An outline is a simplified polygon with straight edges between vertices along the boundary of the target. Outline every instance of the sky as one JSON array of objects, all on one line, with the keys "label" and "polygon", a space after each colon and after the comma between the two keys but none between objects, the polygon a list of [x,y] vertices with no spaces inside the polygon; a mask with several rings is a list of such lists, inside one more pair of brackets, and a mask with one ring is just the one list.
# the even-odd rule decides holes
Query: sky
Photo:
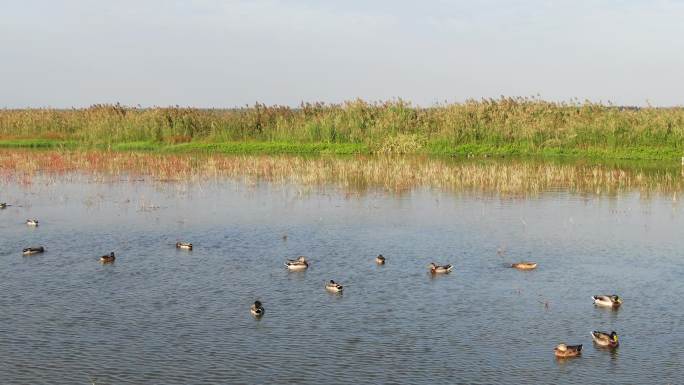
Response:
[{"label": "sky", "polygon": [[401,0],[223,0],[129,0],[107,1],[75,0],[0,0],[0,108],[41,107],[80,107],[98,103],[152,106],[236,107],[256,103],[296,105],[303,101],[339,102],[359,98],[372,101],[401,98],[422,106],[501,96],[533,96],[555,101],[587,100],[624,105],[684,106],[684,0],[452,0],[405,1]]}]

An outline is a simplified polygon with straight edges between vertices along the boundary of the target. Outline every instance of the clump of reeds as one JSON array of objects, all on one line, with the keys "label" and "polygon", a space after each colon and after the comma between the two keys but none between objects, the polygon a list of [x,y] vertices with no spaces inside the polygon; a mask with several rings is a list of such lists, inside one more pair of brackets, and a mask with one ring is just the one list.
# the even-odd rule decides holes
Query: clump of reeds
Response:
[{"label": "clump of reeds", "polygon": [[534,148],[635,148],[639,147],[684,149],[684,108],[631,108],[577,101],[561,103],[541,101],[535,98],[499,98],[423,107],[416,107],[402,100],[373,103],[357,100],[337,104],[305,103],[296,108],[258,104],[237,109],[202,109],[179,107],[136,108],[117,105],[98,105],[81,109],[0,109],[0,138],[59,138],[89,143],[108,143],[146,141],[177,143],[189,141],[276,141],[310,143],[364,143],[381,152],[417,152],[427,144],[454,146],[477,143],[498,146],[520,144]]},{"label": "clump of reeds", "polygon": [[238,156],[204,155],[164,155],[149,153],[131,153],[92,151],[51,151],[37,152],[14,150],[0,152],[0,178],[4,181],[19,181],[29,184],[32,178],[42,175],[64,175],[72,173],[88,174],[98,178],[109,176],[149,177],[159,181],[204,181],[222,178],[238,178],[254,181],[267,181],[277,183],[293,183],[305,186],[335,185],[351,192],[366,192],[372,190],[381,190],[399,193],[422,187],[435,188],[447,191],[473,191],[511,196],[537,194],[558,189],[587,194],[613,195],[623,191],[639,191],[643,193],[658,193],[677,196],[684,188],[684,180],[678,169],[647,171],[636,168],[624,168],[586,164],[560,164],[523,161],[455,161],[423,157],[370,156],[340,157]]}]

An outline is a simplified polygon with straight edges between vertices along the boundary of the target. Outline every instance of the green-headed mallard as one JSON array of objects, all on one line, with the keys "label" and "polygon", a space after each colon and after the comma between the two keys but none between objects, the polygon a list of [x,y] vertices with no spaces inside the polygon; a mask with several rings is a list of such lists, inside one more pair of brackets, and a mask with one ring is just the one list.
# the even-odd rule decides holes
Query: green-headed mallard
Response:
[{"label": "green-headed mallard", "polygon": [[561,343],[554,349],[555,356],[559,358],[567,358],[579,356],[581,353],[582,345],[568,345]]},{"label": "green-headed mallard", "polygon": [[609,333],[600,331],[594,331],[591,333],[594,343],[602,347],[616,348],[619,344],[617,332],[613,331]]},{"label": "green-headed mallard", "polygon": [[4,209],[8,206],[7,203],[3,202],[0,202],[0,209]]},{"label": "green-headed mallard", "polygon": [[443,274],[450,273],[453,267],[451,264],[443,265],[437,265],[434,263],[429,264],[430,272],[433,274]]},{"label": "green-headed mallard", "polygon": [[386,259],[383,255],[379,254],[375,259],[376,263],[379,265],[384,265],[386,263]]},{"label": "green-headed mallard", "polygon": [[594,304],[600,306],[617,308],[617,307],[621,306],[622,302],[623,302],[621,298],[617,295],[593,295]]},{"label": "green-headed mallard", "polygon": [[34,246],[32,247],[28,247],[23,249],[22,253],[24,254],[22,255],[31,255],[41,253],[43,253],[45,250],[43,246]]},{"label": "green-headed mallard", "polygon": [[520,270],[531,270],[536,269],[537,265],[537,263],[531,262],[517,262],[519,263],[515,263],[511,264],[511,267]]},{"label": "green-headed mallard", "polygon": [[285,265],[288,269],[293,270],[303,270],[308,268],[309,266],[308,261],[307,263],[306,257],[302,256],[299,256],[298,258],[294,260],[288,259],[285,263]]},{"label": "green-headed mallard", "polygon": [[342,292],[343,288],[344,287],[340,284],[332,280],[330,280],[330,281],[326,283],[325,288],[330,291],[337,292]]},{"label": "green-headed mallard", "polygon": [[252,315],[256,317],[260,317],[264,315],[265,311],[264,307],[263,307],[261,302],[257,300],[254,303],[250,308],[250,311]]},{"label": "green-headed mallard", "polygon": [[177,242],[176,244],[176,248],[183,249],[192,250],[193,248],[193,247],[192,243],[186,242]]},{"label": "green-headed mallard", "polygon": [[36,219],[27,219],[25,223],[29,226],[38,226],[39,224],[38,220]]},{"label": "green-headed mallard", "polygon": [[115,260],[115,256],[114,252],[112,252],[108,255],[105,255],[100,257],[100,262],[104,264],[111,263],[113,263]]}]

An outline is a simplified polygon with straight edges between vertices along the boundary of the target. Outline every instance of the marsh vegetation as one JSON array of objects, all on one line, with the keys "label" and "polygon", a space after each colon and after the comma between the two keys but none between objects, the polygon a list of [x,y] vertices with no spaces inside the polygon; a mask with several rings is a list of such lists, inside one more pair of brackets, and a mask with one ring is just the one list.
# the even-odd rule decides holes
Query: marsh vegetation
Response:
[{"label": "marsh vegetation", "polygon": [[202,109],[178,107],[139,108],[116,105],[97,105],[81,109],[0,109],[0,145],[7,147],[101,147],[126,150],[133,149],[175,151],[198,151],[241,153],[365,153],[388,154],[519,154],[574,155],[608,158],[679,159],[684,151],[684,108],[629,108],[579,101],[560,103],[543,101],[535,98],[503,98],[419,107],[402,100],[381,102],[351,101],[339,104],[303,103],[299,107],[256,105],[233,109]]},{"label": "marsh vegetation", "polygon": [[263,181],[304,186],[336,185],[349,192],[365,192],[376,190],[399,193],[418,188],[431,188],[454,192],[471,191],[509,195],[534,195],[557,189],[600,195],[636,190],[646,194],[656,193],[671,196],[675,201],[684,189],[684,170],[679,166],[664,167],[660,164],[606,164],[579,162],[555,162],[508,159],[477,159],[455,160],[440,157],[418,156],[302,156],[163,154],[138,152],[5,150],[0,153],[0,178],[5,181],[31,182],[35,176],[46,175],[58,179],[60,175],[76,172],[100,177],[148,177],[157,181],[206,181],[229,177],[254,182]]}]

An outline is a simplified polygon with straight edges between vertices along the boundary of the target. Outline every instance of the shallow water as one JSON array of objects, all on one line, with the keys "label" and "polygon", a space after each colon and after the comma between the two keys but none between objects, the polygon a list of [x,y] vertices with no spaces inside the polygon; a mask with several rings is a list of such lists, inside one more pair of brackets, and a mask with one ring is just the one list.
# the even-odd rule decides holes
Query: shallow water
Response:
[{"label": "shallow water", "polygon": [[[249,185],[228,180],[203,184],[137,182],[93,183],[86,178],[64,177],[59,181],[35,179],[31,185],[2,184],[0,199],[16,205],[0,211],[0,384],[65,384],[362,383],[483,383],[619,383],[660,384],[684,382],[684,280],[684,213],[679,201],[634,192],[608,197],[582,196],[554,190],[526,200],[422,190],[395,196],[379,192],[359,196],[324,187],[303,191],[296,186],[266,184]],[[617,330],[622,345],[613,352],[592,346],[591,330]],[[593,307],[592,294],[614,292],[624,296],[625,304],[618,312]],[[583,357],[559,362],[553,356],[553,347],[559,342],[584,345]],[[308,271],[293,274],[283,267],[284,258],[308,255],[313,264]],[[455,264],[453,274],[432,278],[426,271],[430,261]],[[503,266],[522,259],[539,262],[538,270],[523,273]],[[263,302],[267,313],[260,321],[250,317],[249,306],[257,298]],[[344,295],[329,294],[322,288],[329,278],[345,284]],[[35,244],[47,246],[44,254],[23,258],[21,248]],[[99,265],[98,256],[115,250],[118,260],[112,265]],[[195,243],[192,251],[175,250],[174,243],[180,239]],[[22,222],[31,216],[40,219],[39,228],[29,228]],[[388,258],[387,266],[375,266],[374,257],[380,252]]]}]

